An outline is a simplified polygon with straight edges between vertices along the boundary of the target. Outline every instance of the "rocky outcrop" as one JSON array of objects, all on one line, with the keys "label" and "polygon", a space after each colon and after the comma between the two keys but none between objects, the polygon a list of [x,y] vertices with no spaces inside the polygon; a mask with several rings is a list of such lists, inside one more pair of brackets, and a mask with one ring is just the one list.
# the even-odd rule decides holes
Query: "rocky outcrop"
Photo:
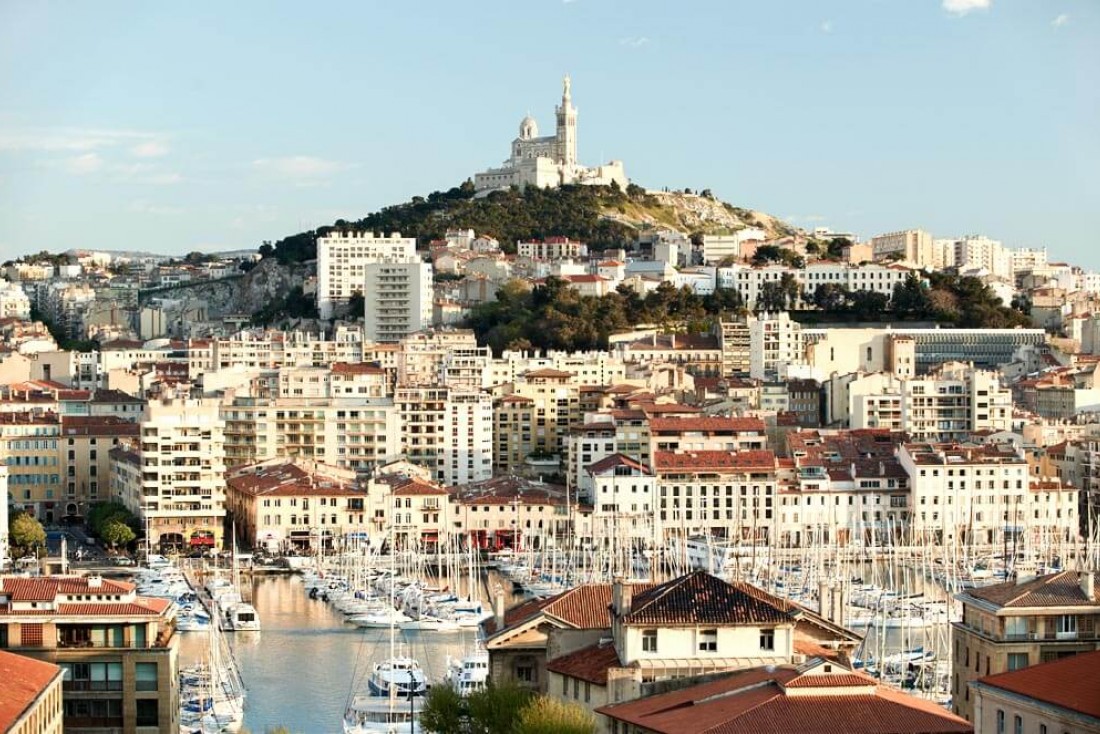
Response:
[{"label": "rocky outcrop", "polygon": [[140,300],[143,305],[157,299],[205,304],[209,318],[217,318],[230,314],[253,314],[272,301],[282,297],[294,287],[303,285],[305,280],[315,275],[315,261],[282,265],[274,258],[266,258],[249,272],[239,276],[142,291]]}]

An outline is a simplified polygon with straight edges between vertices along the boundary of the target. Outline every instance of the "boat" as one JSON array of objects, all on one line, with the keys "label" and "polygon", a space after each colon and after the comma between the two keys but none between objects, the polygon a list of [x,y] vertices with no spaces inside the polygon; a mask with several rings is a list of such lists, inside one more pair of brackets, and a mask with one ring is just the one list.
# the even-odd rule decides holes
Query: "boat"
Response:
[{"label": "boat", "polygon": [[393,657],[375,664],[368,681],[369,688],[372,695],[388,697],[392,692],[399,697],[421,696],[427,694],[427,686],[425,676],[417,661],[407,657]]},{"label": "boat", "polygon": [[489,674],[489,653],[480,643],[475,650],[458,661],[449,664],[447,676],[447,681],[460,696],[465,697],[486,686]]},{"label": "boat", "polygon": [[251,604],[244,602],[239,602],[228,605],[223,611],[223,623],[228,631],[259,631],[261,628],[259,615],[256,610]]}]

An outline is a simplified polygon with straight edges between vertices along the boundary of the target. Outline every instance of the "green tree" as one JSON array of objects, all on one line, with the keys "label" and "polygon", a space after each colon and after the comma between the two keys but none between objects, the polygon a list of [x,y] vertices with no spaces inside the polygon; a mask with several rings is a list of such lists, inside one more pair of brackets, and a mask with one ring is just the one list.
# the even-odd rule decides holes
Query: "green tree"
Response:
[{"label": "green tree", "polygon": [[88,514],[87,519],[88,525],[95,534],[102,536],[102,531],[106,524],[116,520],[128,525],[135,524],[137,520],[136,516],[123,504],[116,500],[93,505]]},{"label": "green tree", "polygon": [[844,311],[849,305],[850,294],[845,287],[835,283],[824,283],[818,285],[814,292],[812,299],[815,306],[823,311],[836,312]]},{"label": "green tree", "polygon": [[531,700],[534,694],[531,690],[510,682],[495,684],[491,680],[488,686],[471,694],[467,699],[467,703],[471,734],[514,734],[521,712]]},{"label": "green tree", "polygon": [[787,310],[787,291],[779,281],[767,281],[761,285],[754,307],[757,312],[778,312]]},{"label": "green tree", "polygon": [[134,540],[136,535],[132,529],[118,517],[108,520],[101,528],[99,534],[101,538],[113,548],[126,545]]},{"label": "green tree", "polygon": [[540,696],[531,701],[520,713],[518,724],[515,730],[517,734],[595,734],[597,728],[594,715],[577,705],[545,696]]},{"label": "green tree", "polygon": [[425,700],[421,712],[419,722],[424,730],[433,734],[464,734],[466,730],[466,701],[449,685],[441,685],[432,687]]},{"label": "green tree", "polygon": [[867,290],[857,290],[852,293],[852,303],[851,310],[857,319],[867,321],[878,321],[889,304],[889,297],[884,294]]},{"label": "green tree", "polygon": [[894,312],[901,316],[922,318],[928,316],[932,310],[932,304],[926,289],[914,273],[910,273],[904,282],[895,285],[892,297],[892,305]]},{"label": "green tree", "polygon": [[349,300],[348,315],[352,318],[362,320],[365,316],[365,299],[363,293],[359,290],[355,290],[352,294]]},{"label": "green tree", "polygon": [[21,553],[26,552],[45,545],[46,535],[42,524],[34,517],[24,512],[19,512],[12,515],[8,527],[9,541],[12,546],[19,549]]}]

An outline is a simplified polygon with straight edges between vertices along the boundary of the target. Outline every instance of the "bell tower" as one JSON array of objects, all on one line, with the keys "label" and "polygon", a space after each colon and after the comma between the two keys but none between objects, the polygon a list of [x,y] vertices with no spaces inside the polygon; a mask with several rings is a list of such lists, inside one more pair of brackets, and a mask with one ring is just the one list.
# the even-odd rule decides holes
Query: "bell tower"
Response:
[{"label": "bell tower", "polygon": [[563,81],[563,93],[561,105],[556,108],[556,119],[557,123],[556,138],[560,162],[571,166],[577,164],[576,141],[576,132],[577,112],[571,102],[571,80],[567,74]]}]

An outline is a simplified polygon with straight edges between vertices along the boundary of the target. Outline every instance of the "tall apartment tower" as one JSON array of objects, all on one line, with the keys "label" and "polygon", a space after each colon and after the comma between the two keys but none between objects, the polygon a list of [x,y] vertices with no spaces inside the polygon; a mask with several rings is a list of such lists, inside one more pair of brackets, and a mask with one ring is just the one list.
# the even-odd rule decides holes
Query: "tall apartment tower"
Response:
[{"label": "tall apartment tower", "polygon": [[225,516],[225,472],[224,421],[220,416],[219,400],[167,397],[149,402],[142,418],[137,447],[112,449],[112,494],[126,504],[146,525],[151,548],[201,548],[222,545]]}]

